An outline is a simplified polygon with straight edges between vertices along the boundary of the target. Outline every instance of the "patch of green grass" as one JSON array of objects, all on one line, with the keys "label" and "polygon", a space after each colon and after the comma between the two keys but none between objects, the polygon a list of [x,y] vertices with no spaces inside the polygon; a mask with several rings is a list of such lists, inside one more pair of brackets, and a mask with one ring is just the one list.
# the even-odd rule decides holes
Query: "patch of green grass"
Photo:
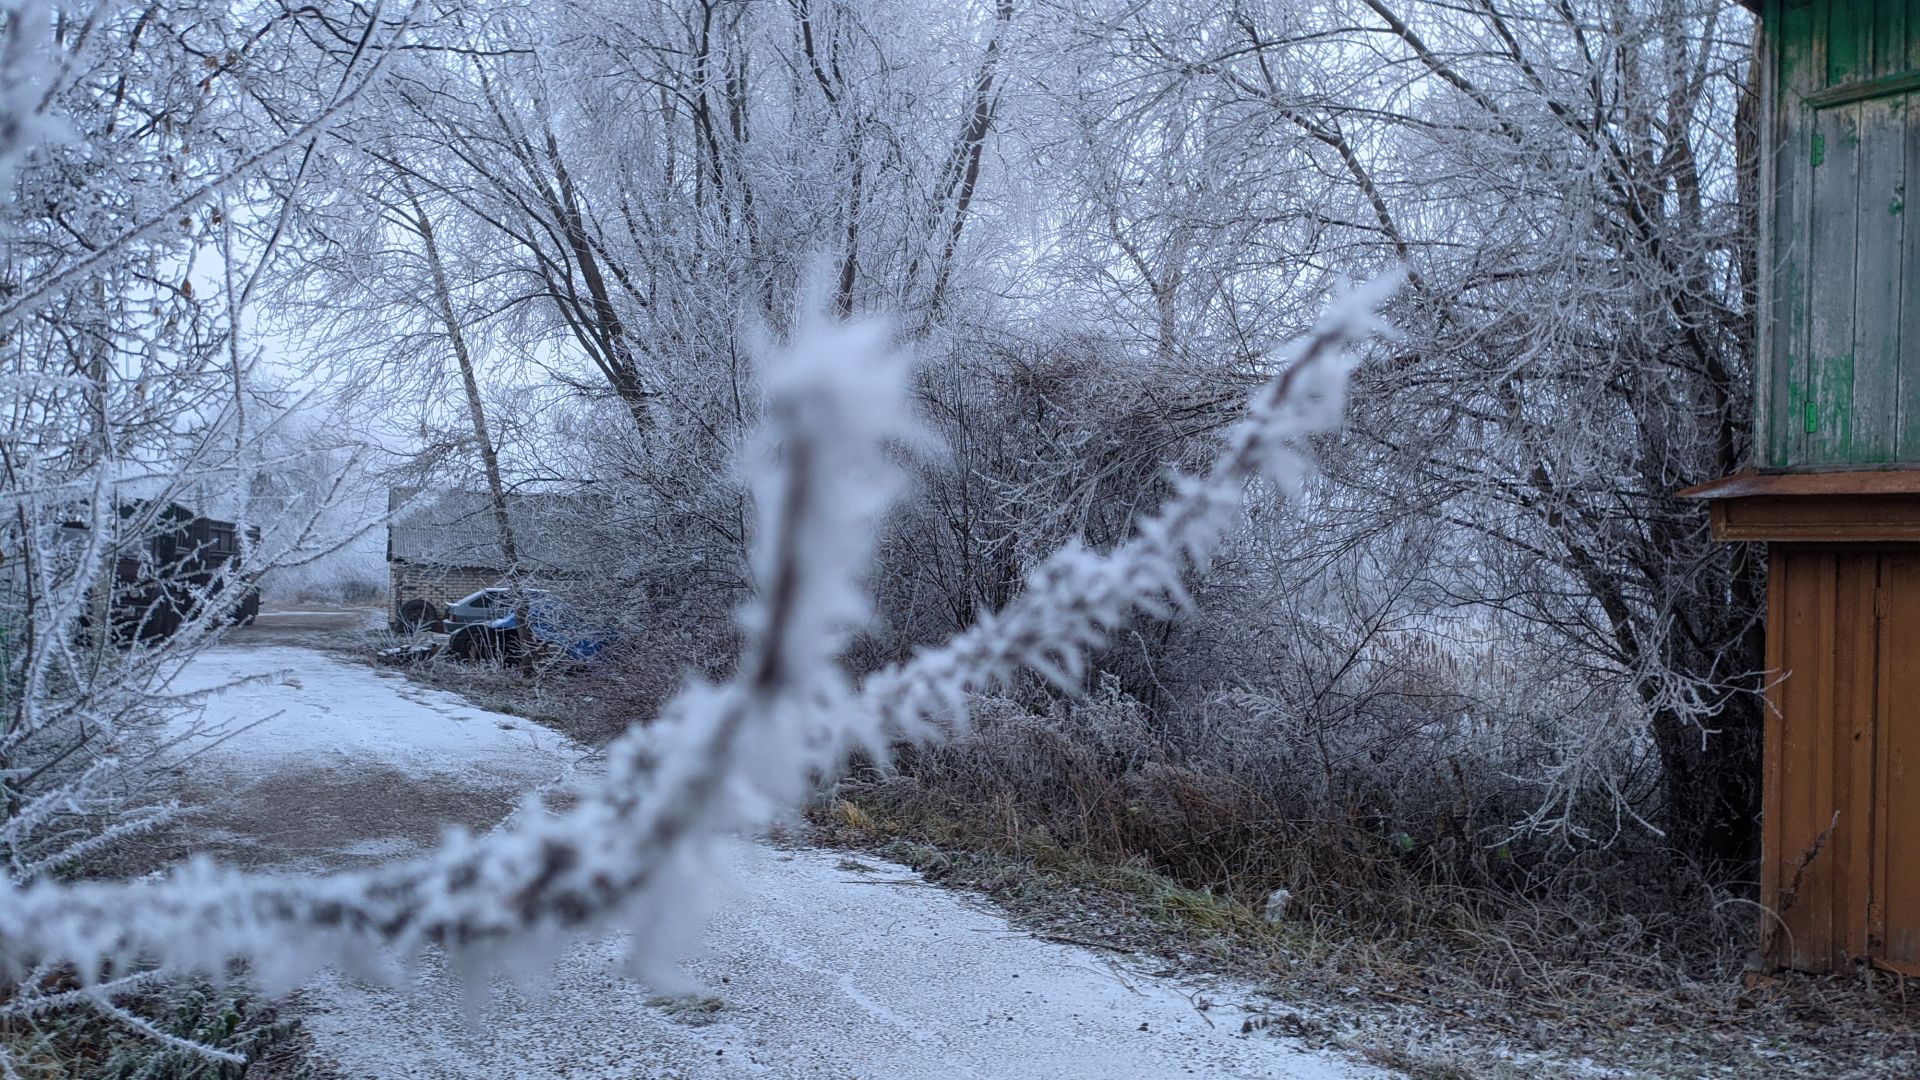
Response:
[{"label": "patch of green grass", "polygon": [[1163,880],[1155,900],[1158,909],[1164,918],[1181,921],[1194,928],[1212,932],[1250,932],[1261,928],[1261,920],[1250,908],[1228,897],[1220,896],[1209,890],[1193,890]]}]

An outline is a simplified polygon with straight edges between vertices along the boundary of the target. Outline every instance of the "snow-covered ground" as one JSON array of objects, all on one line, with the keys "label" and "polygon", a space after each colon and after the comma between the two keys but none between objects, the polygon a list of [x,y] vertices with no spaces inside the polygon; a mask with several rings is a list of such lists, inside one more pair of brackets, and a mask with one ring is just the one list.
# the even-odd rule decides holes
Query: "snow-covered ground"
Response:
[{"label": "snow-covered ground", "polygon": [[900,867],[866,861],[871,870],[844,869],[838,853],[741,845],[729,859],[739,884],[714,918],[687,969],[705,985],[701,993],[665,1001],[623,977],[618,942],[587,945],[569,951],[546,993],[525,994],[498,985],[473,1024],[465,1021],[461,998],[437,966],[422,972],[413,993],[367,988],[333,976],[314,987],[306,1021],[343,1073],[353,1078],[615,1077],[950,1078],[1290,1077],[1330,1080],[1371,1074],[1264,1034],[1242,1035],[1244,993],[1231,987],[1191,985],[1145,976],[1110,956],[1038,940]]},{"label": "snow-covered ground", "polygon": [[[295,997],[323,1066],[346,1078],[662,1077],[1286,1077],[1319,1080],[1381,1075],[1268,1034],[1242,1034],[1247,987],[1174,981],[1144,974],[1121,957],[1037,940],[974,901],[929,885],[905,868],[814,850],[786,851],[742,841],[724,859],[731,873],[703,936],[686,942],[687,971],[704,989],[691,996],[662,998],[624,974],[619,940],[582,943],[564,954],[538,993],[493,985],[475,1012],[432,956],[406,992],[323,974]],[[194,769],[221,855],[265,866],[312,869],[357,865],[416,852],[448,821],[484,829],[511,808],[516,795],[577,765],[583,751],[551,731],[361,665],[293,645],[250,645],[244,633],[198,660],[187,674],[190,685],[213,686],[249,676],[274,676],[218,694],[209,709],[222,718],[272,717],[207,752]]]},{"label": "snow-covered ground", "polygon": [[205,717],[218,729],[238,732],[201,751],[212,766],[224,772],[261,776],[285,770],[376,765],[397,768],[418,779],[455,778],[478,785],[523,788],[551,778],[585,752],[558,733],[523,719],[475,708],[458,695],[414,684],[398,672],[350,663],[307,647],[235,644],[215,647],[194,660],[174,686],[183,693],[220,687]]}]

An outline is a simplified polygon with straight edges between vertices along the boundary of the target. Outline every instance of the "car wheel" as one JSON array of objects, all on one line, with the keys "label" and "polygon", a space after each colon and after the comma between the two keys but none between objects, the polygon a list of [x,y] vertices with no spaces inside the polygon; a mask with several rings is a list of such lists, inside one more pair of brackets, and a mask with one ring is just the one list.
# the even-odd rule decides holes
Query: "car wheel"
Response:
[{"label": "car wheel", "polygon": [[441,620],[439,610],[429,601],[417,598],[406,601],[400,605],[397,614],[397,625],[400,633],[415,633],[428,628]]},{"label": "car wheel", "polygon": [[501,634],[489,627],[481,625],[470,625],[456,630],[447,641],[447,652],[460,659],[477,662],[498,662],[504,657],[505,645]]}]

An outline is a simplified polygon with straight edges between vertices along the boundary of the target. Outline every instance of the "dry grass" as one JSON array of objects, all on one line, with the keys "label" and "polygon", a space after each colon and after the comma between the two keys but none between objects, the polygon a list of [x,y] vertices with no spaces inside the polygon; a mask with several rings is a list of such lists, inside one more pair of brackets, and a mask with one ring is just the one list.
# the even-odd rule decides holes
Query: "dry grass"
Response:
[{"label": "dry grass", "polygon": [[478,707],[521,717],[566,734],[583,745],[601,748],[622,733],[632,721],[651,717],[671,690],[652,675],[636,672],[615,657],[583,664],[568,663],[527,671],[514,666],[469,662],[448,658],[409,664],[405,671],[410,680],[461,695]]},{"label": "dry grass", "polygon": [[[1498,781],[1441,765],[1422,782],[1415,762],[1354,777],[1355,787],[1303,784],[1285,761],[1199,755],[1145,730],[1119,737],[1097,718],[984,709],[975,731],[943,747],[908,749],[888,771],[860,770],[834,788],[812,815],[831,841],[877,848],[935,878],[985,891],[1060,937],[1268,979],[1291,1004],[1276,1010],[1275,1029],[1319,1025],[1326,1038],[1419,1077],[1537,1075],[1913,1077],[1920,1074],[1920,991],[1907,998],[1897,981],[1868,971],[1847,979],[1749,979],[1746,970],[1759,922],[1753,904],[1691,876],[1649,842],[1582,848],[1547,843],[1491,845],[1484,838],[1512,807]],[[1290,891],[1285,918],[1270,923],[1263,915],[1270,892]]]},{"label": "dry grass", "polygon": [[[164,1078],[171,1080],[238,1080],[274,1076],[295,1080],[305,1080],[308,1075],[298,1064],[300,1038],[296,1023],[280,1018],[276,1008],[236,992],[245,981],[238,974],[224,991],[186,980],[156,986],[120,999],[116,1003],[171,1035],[247,1055],[247,1064],[222,1063],[161,1044],[90,1008],[78,1006],[46,1011],[27,1021],[0,1024],[0,1047],[22,1080],[91,1077],[113,1080]],[[43,980],[41,990],[59,993],[80,986],[72,971],[62,971]],[[11,991],[0,990],[0,1001]]]},{"label": "dry grass", "polygon": [[[812,815],[825,840],[878,851],[935,879],[988,893],[1053,938],[1263,979],[1281,996],[1257,1027],[1355,1051],[1415,1077],[1610,1076],[1920,1077],[1920,993],[1869,971],[1845,979],[1747,978],[1759,917],[1746,897],[1693,876],[1641,834],[1627,834],[1604,846],[1573,846],[1549,839],[1490,840],[1529,809],[1532,792],[1507,777],[1522,770],[1418,747],[1332,776],[1257,730],[1169,731],[1127,701],[1093,702],[1038,717],[1005,702],[984,702],[971,733],[940,747],[904,748],[889,769],[857,768],[825,794]],[[536,680],[514,671],[446,664],[410,674],[592,742],[612,735],[635,713],[617,667]],[[1263,917],[1269,895],[1282,887],[1293,896],[1280,922]]]}]

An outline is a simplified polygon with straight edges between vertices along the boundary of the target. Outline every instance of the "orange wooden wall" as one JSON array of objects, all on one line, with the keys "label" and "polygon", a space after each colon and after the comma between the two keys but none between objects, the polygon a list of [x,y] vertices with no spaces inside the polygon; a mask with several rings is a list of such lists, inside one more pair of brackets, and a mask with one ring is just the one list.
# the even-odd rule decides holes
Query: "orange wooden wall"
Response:
[{"label": "orange wooden wall", "polygon": [[1770,549],[1768,666],[1775,674],[1767,733],[1762,901],[1774,911],[1765,936],[1769,962],[1810,972],[1842,968],[1855,956],[1920,975],[1920,548],[1775,544]]}]

